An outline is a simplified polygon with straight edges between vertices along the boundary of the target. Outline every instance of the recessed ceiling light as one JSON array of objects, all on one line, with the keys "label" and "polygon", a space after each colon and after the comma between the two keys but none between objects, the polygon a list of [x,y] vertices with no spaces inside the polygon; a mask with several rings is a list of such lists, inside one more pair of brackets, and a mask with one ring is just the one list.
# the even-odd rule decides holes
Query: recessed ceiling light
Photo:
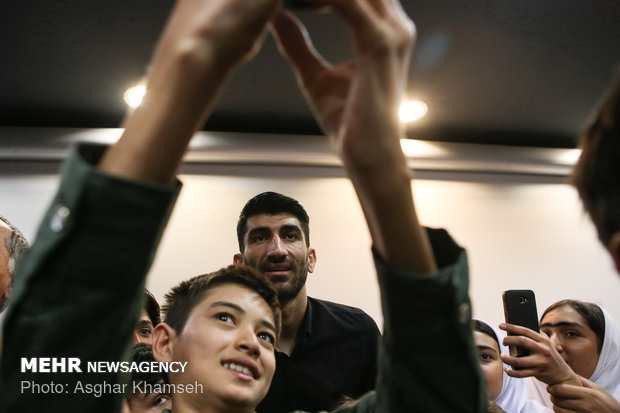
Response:
[{"label": "recessed ceiling light", "polygon": [[556,162],[565,165],[574,166],[578,161],[581,155],[581,149],[563,149],[556,151],[557,153],[554,158]]},{"label": "recessed ceiling light", "polygon": [[445,148],[445,147],[439,144],[426,141],[407,139],[401,139],[400,141],[402,150],[407,157],[414,158],[424,158],[424,157],[437,159],[444,158],[451,155]]},{"label": "recessed ceiling light", "polygon": [[402,104],[399,111],[399,116],[402,122],[408,123],[416,121],[423,117],[427,113],[428,107],[424,102],[417,100],[409,100]]},{"label": "recessed ceiling light", "polygon": [[127,89],[123,96],[126,103],[130,108],[134,108],[138,107],[141,103],[144,96],[146,92],[146,87],[142,84],[138,84]]}]

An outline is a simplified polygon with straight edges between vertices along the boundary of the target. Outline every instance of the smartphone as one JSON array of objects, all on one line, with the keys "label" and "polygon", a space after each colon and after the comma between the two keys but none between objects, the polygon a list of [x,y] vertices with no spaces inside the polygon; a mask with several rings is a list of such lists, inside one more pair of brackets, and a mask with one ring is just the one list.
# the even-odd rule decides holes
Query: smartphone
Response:
[{"label": "smartphone", "polygon": [[[504,307],[505,319],[507,323],[523,326],[535,331],[539,332],[538,318],[536,304],[535,295],[532,290],[506,290],[502,295]],[[510,346],[510,352],[511,356],[521,357],[529,354],[529,350],[516,346]]]}]

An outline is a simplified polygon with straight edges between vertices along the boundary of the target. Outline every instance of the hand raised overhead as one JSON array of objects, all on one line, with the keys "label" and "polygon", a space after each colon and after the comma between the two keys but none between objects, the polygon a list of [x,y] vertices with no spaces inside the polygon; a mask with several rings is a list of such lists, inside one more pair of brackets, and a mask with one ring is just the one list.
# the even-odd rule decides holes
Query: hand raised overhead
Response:
[{"label": "hand raised overhead", "polygon": [[398,109],[406,86],[409,64],[415,37],[415,28],[397,0],[320,0],[329,6],[348,26],[352,34],[356,54],[352,60],[336,65],[330,64],[315,50],[302,24],[288,12],[280,12],[272,24],[280,49],[292,65],[303,93],[314,113],[316,120],[330,138],[335,150],[339,154],[354,185],[364,211],[376,251],[391,264],[415,273],[427,273],[435,271],[435,265],[426,236],[417,219],[412,197],[409,171],[400,144],[402,129],[398,116]]},{"label": "hand raised overhead", "polygon": [[118,144],[108,150],[100,164],[101,168],[113,174],[138,179],[162,182],[169,182],[174,175],[188,143],[195,131],[203,125],[210,113],[222,88],[236,67],[253,56],[261,45],[267,25],[280,5],[281,0],[178,0],[168,21],[154,54],[147,78],[147,92],[141,105],[126,120],[124,134]]}]

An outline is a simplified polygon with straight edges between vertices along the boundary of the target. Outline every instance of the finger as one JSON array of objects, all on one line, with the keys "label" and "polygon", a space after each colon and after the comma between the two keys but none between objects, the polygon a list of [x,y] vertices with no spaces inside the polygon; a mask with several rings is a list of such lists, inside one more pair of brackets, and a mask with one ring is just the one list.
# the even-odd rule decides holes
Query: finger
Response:
[{"label": "finger", "polygon": [[507,323],[503,323],[499,325],[500,329],[505,331],[509,333],[509,334],[523,336],[530,338],[535,341],[539,341],[541,337],[541,334],[535,331],[525,327]]},{"label": "finger", "polygon": [[503,344],[507,346],[518,346],[526,349],[531,352],[535,352],[540,346],[537,340],[535,340],[529,337],[518,335],[511,336],[506,336],[503,340]]},{"label": "finger", "polygon": [[502,354],[500,356],[503,363],[508,365],[514,370],[519,370],[521,371],[527,369],[534,371],[536,375],[540,373],[541,364],[538,358],[531,356],[527,356],[515,357]]},{"label": "finger", "polygon": [[382,16],[386,16],[388,12],[388,8],[391,9],[394,7],[394,1],[392,0],[368,0],[369,3],[372,8],[378,15]]},{"label": "finger", "polygon": [[[350,24],[354,31],[374,26],[376,20],[373,18],[377,13],[369,3],[368,0],[327,0],[326,3],[329,3],[332,7],[335,13],[348,23]],[[378,3],[375,7],[379,7]]]},{"label": "finger", "polygon": [[280,51],[293,66],[297,74],[304,84],[311,82],[312,78],[323,72],[330,67],[329,63],[317,52],[312,43],[303,24],[293,15],[289,12],[285,11],[281,11],[276,16],[272,24],[273,31]]},{"label": "finger", "polygon": [[522,378],[531,377],[536,375],[537,371],[536,369],[532,368],[526,368],[512,369],[504,368],[504,370],[509,377]]},{"label": "finger", "polygon": [[404,18],[407,19],[409,18],[402,5],[400,0],[370,0],[376,2],[382,2],[382,4],[380,5],[373,4],[377,11],[383,10],[387,13],[389,13],[394,16],[400,19]]},{"label": "finger", "polygon": [[551,402],[552,400],[553,405],[563,409],[566,411],[574,412],[577,411],[591,411],[588,409],[584,409],[585,401],[582,399],[575,399],[557,398],[551,397]]},{"label": "finger", "polygon": [[397,33],[400,29],[412,34],[415,33],[414,25],[403,10],[399,2],[395,0],[323,0],[331,5],[335,13],[347,23],[352,31],[355,43],[359,51],[366,48],[371,49],[376,40],[382,38],[388,32]]},{"label": "finger", "polygon": [[578,399],[583,398],[586,394],[586,388],[572,385],[568,384],[557,384],[552,386],[548,386],[547,390],[549,394],[558,399]]},{"label": "finger", "polygon": [[593,389],[597,390],[599,389],[604,390],[601,386],[581,376],[578,376],[581,383],[584,387]]},{"label": "finger", "polygon": [[559,406],[553,405],[553,411],[556,413],[576,413],[576,411],[571,409],[567,409]]}]

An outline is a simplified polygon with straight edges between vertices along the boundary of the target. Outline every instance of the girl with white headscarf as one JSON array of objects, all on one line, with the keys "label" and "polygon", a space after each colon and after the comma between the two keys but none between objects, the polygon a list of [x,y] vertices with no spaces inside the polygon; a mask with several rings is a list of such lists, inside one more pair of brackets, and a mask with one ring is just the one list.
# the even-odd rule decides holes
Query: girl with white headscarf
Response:
[{"label": "girl with white headscarf", "polygon": [[[473,320],[474,339],[478,347],[481,366],[487,380],[488,397],[507,413],[536,413],[551,412],[551,410],[533,400],[529,400],[528,395],[527,384],[525,380],[508,376],[503,368],[504,366],[499,357],[501,353],[508,354],[508,349],[503,343],[503,334],[499,331],[486,323],[479,320]],[[497,352],[497,361],[493,360],[494,356],[493,352]],[[496,366],[484,366],[488,363],[489,365],[494,364]],[[485,338],[490,336],[491,340]]]},{"label": "girl with white headscarf", "polygon": [[[581,384],[552,384],[547,392],[547,385],[533,378],[529,379],[530,396],[547,406],[555,406],[557,412],[603,413],[620,412],[620,331],[616,323],[609,313],[595,304],[582,302],[577,300],[564,300],[550,306],[543,314],[540,325],[542,332],[550,337],[556,350],[579,377]],[[586,353],[588,347],[582,343],[584,339],[591,341],[590,351]],[[583,340],[578,346],[573,345],[573,340]]]}]

